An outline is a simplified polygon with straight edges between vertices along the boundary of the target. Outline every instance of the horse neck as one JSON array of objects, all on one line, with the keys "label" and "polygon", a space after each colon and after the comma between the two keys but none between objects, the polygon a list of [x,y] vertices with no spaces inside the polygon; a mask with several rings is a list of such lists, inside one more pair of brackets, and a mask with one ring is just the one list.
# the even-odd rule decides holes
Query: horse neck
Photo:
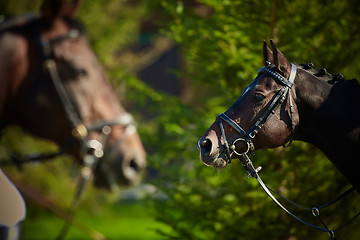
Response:
[{"label": "horse neck", "polygon": [[34,67],[31,63],[35,61],[30,60],[33,56],[29,41],[25,35],[19,33],[20,26],[19,29],[5,31],[0,33],[0,63],[1,61],[0,71],[0,130],[10,124],[14,124],[18,123],[22,109],[26,104],[26,96],[28,91],[26,86],[29,84],[28,74],[36,71]]},{"label": "horse neck", "polygon": [[360,87],[352,88],[349,87],[349,81],[341,81],[334,84],[330,84],[326,81],[317,78],[303,70],[299,70],[298,77],[295,82],[296,99],[300,120],[296,132],[295,139],[313,144],[321,150],[327,157],[349,180],[354,185],[360,186],[360,182],[356,176],[358,176],[356,172],[352,166],[359,157],[360,151],[360,144],[359,140],[360,134],[360,116],[357,112],[360,106]]}]

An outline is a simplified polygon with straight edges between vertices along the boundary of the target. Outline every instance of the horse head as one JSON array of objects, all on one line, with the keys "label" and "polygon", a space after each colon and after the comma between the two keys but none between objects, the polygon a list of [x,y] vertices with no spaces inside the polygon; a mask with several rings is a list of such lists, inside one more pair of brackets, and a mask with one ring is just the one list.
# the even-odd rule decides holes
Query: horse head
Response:
[{"label": "horse head", "polygon": [[299,120],[296,106],[294,102],[296,95],[292,87],[296,72],[296,66],[289,63],[285,56],[276,46],[271,40],[273,51],[270,50],[265,41],[263,47],[263,58],[264,68],[260,69],[257,76],[243,92],[239,98],[226,112],[219,115],[215,121],[198,142],[202,163],[217,168],[223,168],[230,162],[232,158],[238,158],[242,153],[252,152],[256,149],[267,148],[274,148],[283,145],[291,139],[293,132],[298,124]]},{"label": "horse head", "polygon": [[[347,80],[340,74],[330,75],[324,68],[318,69],[313,69],[313,64],[305,64],[295,65],[289,62],[281,51],[271,42],[273,52],[268,48],[265,41],[263,47],[263,59],[264,67],[259,70],[257,76],[245,90],[236,102],[227,110],[217,116],[215,121],[198,142],[201,160],[206,165],[218,168],[226,167],[233,158],[239,158],[249,177],[254,177],[272,200],[283,210],[298,221],[311,227],[328,233],[331,239],[335,239],[334,231],[328,228],[324,221],[320,220],[324,227],[317,226],[303,220],[285,208],[273,194],[274,193],[297,207],[307,208],[293,202],[271,189],[263,182],[258,173],[262,167],[255,168],[248,155],[257,149],[278,147],[284,145],[289,141],[298,140],[310,143],[318,147],[353,186],[328,204],[324,204],[320,208],[328,207],[355,190],[360,191],[360,183],[358,175],[358,169],[353,167],[358,159],[360,146],[360,115],[354,112],[360,105],[360,85],[356,79]],[[319,217],[319,209],[315,207],[310,209],[315,217]],[[356,214],[348,223],[354,220],[360,214]]]},{"label": "horse head", "polygon": [[146,164],[144,148],[136,131],[136,127],[132,116],[121,106],[117,97],[87,40],[84,29],[74,18],[81,1],[52,0],[54,1],[44,1],[39,15],[22,21],[5,30],[0,33],[0,59],[2,63],[0,69],[0,104],[1,128],[11,124],[18,124],[27,131],[35,135],[52,140],[58,144],[64,151],[71,154],[79,162],[83,162],[83,156],[92,151],[105,152],[97,155],[101,158],[95,171],[94,182],[96,186],[108,186],[109,174],[112,182],[121,185],[130,185],[138,182]]}]

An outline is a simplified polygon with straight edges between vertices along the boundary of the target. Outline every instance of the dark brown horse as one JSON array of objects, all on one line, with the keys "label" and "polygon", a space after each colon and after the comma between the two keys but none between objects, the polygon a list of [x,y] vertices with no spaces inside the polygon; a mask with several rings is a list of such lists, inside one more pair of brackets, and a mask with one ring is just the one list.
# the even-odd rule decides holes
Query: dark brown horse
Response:
[{"label": "dark brown horse", "polygon": [[[331,239],[335,239],[335,232],[340,229],[330,230],[320,216],[319,209],[326,208],[355,190],[360,191],[360,179],[358,173],[358,168],[354,167],[359,159],[360,149],[360,115],[357,110],[360,106],[360,86],[357,80],[345,80],[342,75],[331,75],[324,69],[313,69],[313,64],[295,65],[289,62],[271,40],[273,52],[268,48],[265,41],[263,47],[263,57],[264,67],[258,71],[258,75],[244,91],[238,100],[224,113],[219,114],[215,121],[198,143],[203,163],[216,168],[223,168],[235,158],[239,158],[248,173],[248,177],[255,177],[263,189],[276,204],[287,213],[299,221],[311,227],[328,233]],[[276,193],[295,206],[311,211],[314,217],[319,219],[323,227],[317,226],[301,219],[287,209],[274,197],[273,192],[261,179],[258,172],[262,168],[255,168],[247,154],[252,153],[257,149],[278,147],[294,140],[308,142],[318,147],[354,187],[350,189],[332,201],[319,207],[308,208],[297,204]],[[354,220],[360,213],[358,213],[347,224]]]},{"label": "dark brown horse", "polygon": [[311,64],[303,65],[292,65],[271,40],[273,51],[268,48],[265,41],[263,48],[264,68],[260,69],[258,75],[238,99],[224,114],[220,114],[214,123],[199,141],[199,147],[201,154],[201,160],[207,165],[219,168],[225,167],[233,158],[237,158],[248,151],[264,148],[273,148],[281,146],[292,140],[297,140],[310,143],[318,147],[358,191],[360,190],[360,178],[356,166],[360,151],[360,115],[358,110],[360,106],[360,86],[356,80],[346,80],[340,75],[332,75],[327,73],[325,69],[313,69]]}]

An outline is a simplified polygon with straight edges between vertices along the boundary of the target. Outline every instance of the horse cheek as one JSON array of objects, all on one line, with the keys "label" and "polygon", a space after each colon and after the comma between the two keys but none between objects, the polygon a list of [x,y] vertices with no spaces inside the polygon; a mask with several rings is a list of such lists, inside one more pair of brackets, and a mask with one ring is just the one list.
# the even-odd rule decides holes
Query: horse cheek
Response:
[{"label": "horse cheek", "polygon": [[282,121],[272,119],[267,122],[263,127],[256,138],[256,143],[258,143],[254,145],[263,146],[260,148],[264,148],[266,149],[271,148],[275,148],[284,145],[287,141],[290,135],[290,132],[286,124]]}]

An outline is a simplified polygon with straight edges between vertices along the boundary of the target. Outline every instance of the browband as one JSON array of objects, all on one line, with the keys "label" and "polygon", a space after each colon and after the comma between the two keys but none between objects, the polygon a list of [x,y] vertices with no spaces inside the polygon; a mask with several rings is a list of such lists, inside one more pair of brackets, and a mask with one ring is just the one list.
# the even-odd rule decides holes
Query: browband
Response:
[{"label": "browband", "polygon": [[266,74],[270,76],[275,80],[277,80],[281,82],[284,85],[290,88],[292,87],[294,82],[297,70],[297,66],[291,63],[291,70],[290,74],[289,79],[287,79],[280,74],[271,69],[273,68],[265,67],[261,68],[258,72],[258,74]]}]

